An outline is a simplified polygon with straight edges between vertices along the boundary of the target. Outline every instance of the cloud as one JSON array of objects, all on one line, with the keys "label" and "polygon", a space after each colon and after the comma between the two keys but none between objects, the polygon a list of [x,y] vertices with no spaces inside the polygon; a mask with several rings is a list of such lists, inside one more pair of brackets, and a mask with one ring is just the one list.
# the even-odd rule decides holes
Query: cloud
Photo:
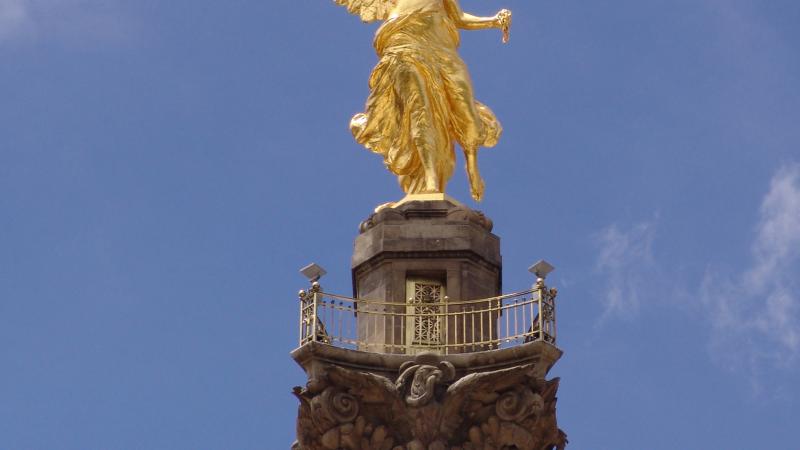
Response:
[{"label": "cloud", "polygon": [[[790,164],[777,171],[771,180],[768,191],[762,200],[750,248],[750,256],[734,275],[707,271],[701,285],[691,290],[698,291],[701,302],[698,318],[710,329],[709,349],[714,361],[732,371],[748,374],[754,392],[763,392],[771,373],[778,374],[777,370],[796,371],[800,366],[800,164]],[[697,299],[697,294],[692,295],[667,280],[685,278],[678,272],[680,268],[663,268],[653,256],[658,218],[625,227],[610,225],[594,236],[598,249],[595,270],[603,279],[603,311],[599,324],[611,319],[634,320],[646,303],[665,297],[672,299]],[[681,308],[692,310],[692,304],[680,301]]]},{"label": "cloud", "polygon": [[595,242],[600,249],[594,268],[606,282],[603,313],[601,317],[601,322],[613,316],[626,319],[632,319],[638,315],[644,283],[651,278],[656,269],[652,252],[652,246],[655,235],[655,221],[637,223],[628,229],[621,229],[615,224],[606,228],[595,236]]},{"label": "cloud", "polygon": [[0,0],[0,44],[18,41],[48,39],[91,42],[117,40],[129,34],[129,23],[122,12],[120,0]]},{"label": "cloud", "polygon": [[751,259],[743,271],[735,279],[708,273],[703,284],[702,299],[709,312],[712,325],[712,349],[715,357],[733,369],[743,365],[749,370],[757,371],[767,363],[770,367],[793,367],[800,358],[800,294],[798,294],[800,269],[800,164],[783,167],[772,179],[769,190],[762,202],[754,240],[751,247]]}]

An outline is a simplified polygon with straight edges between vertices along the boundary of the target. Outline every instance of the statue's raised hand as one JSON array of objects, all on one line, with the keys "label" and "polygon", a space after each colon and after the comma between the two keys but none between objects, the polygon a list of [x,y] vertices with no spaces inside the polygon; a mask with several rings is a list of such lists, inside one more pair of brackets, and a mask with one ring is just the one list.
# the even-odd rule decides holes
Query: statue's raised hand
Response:
[{"label": "statue's raised hand", "polygon": [[497,24],[497,28],[501,29],[503,33],[503,37],[502,39],[503,43],[508,43],[510,36],[510,29],[512,21],[512,15],[511,11],[506,9],[501,9],[495,16],[495,20]]}]

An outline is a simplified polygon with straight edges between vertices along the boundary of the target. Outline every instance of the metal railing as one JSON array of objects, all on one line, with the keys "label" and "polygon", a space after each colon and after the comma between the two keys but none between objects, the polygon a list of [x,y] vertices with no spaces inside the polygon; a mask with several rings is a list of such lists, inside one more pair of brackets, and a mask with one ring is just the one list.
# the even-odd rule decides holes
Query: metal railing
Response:
[{"label": "metal railing", "polygon": [[452,301],[446,297],[442,302],[421,306],[411,302],[401,303],[350,298],[324,292],[316,281],[308,291],[300,291],[300,346],[313,342],[319,342],[349,349],[381,353],[413,354],[425,351],[447,354],[473,352],[513,347],[527,342],[542,341],[556,345],[556,316],[555,301],[558,291],[546,287],[541,278],[531,290],[490,298],[465,301]]}]

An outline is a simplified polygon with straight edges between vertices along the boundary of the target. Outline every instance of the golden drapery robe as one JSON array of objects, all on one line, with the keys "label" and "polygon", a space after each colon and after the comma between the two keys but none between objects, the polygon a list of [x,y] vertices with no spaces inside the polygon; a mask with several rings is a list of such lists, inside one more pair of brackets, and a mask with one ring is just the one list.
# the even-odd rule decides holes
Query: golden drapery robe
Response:
[{"label": "golden drapery robe", "polygon": [[398,176],[401,187],[408,194],[444,192],[446,184],[452,175],[455,163],[454,143],[458,142],[464,150],[476,151],[480,146],[491,147],[496,144],[502,131],[500,124],[490,109],[474,99],[471,81],[466,66],[456,51],[460,42],[458,28],[444,10],[422,10],[387,20],[377,31],[374,45],[380,59],[369,80],[370,92],[365,112],[355,115],[351,121],[351,130],[358,142],[374,152],[383,156],[386,167]]}]

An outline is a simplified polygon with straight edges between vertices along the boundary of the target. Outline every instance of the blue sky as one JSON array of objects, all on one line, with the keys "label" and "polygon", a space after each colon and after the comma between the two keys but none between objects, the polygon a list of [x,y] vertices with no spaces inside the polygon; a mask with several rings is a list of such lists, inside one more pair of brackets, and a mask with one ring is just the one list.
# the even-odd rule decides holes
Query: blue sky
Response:
[{"label": "blue sky", "polygon": [[[395,180],[374,156],[354,143],[346,125],[366,100],[368,75],[376,59],[370,42],[376,26],[365,25],[328,1],[0,0],[0,449],[280,449],[293,441],[296,402],[289,391],[305,379],[288,354],[297,344],[297,290],[305,286],[296,269],[314,260],[330,271],[322,283],[328,291],[349,294],[349,258],[358,224],[376,205],[402,197]],[[498,146],[479,153],[488,191],[482,205],[471,203],[462,170],[452,180],[448,193],[490,215],[503,242],[505,289],[525,290],[533,281],[525,268],[542,257],[558,266],[550,281],[559,288],[560,346],[566,353],[551,375],[562,377],[558,415],[574,449],[611,450],[800,448],[800,281],[800,2],[782,0],[462,1],[465,10],[486,15],[506,6],[516,13],[510,45],[502,46],[497,31],[463,33],[462,55],[469,65],[479,99],[493,108],[507,130]]]}]

